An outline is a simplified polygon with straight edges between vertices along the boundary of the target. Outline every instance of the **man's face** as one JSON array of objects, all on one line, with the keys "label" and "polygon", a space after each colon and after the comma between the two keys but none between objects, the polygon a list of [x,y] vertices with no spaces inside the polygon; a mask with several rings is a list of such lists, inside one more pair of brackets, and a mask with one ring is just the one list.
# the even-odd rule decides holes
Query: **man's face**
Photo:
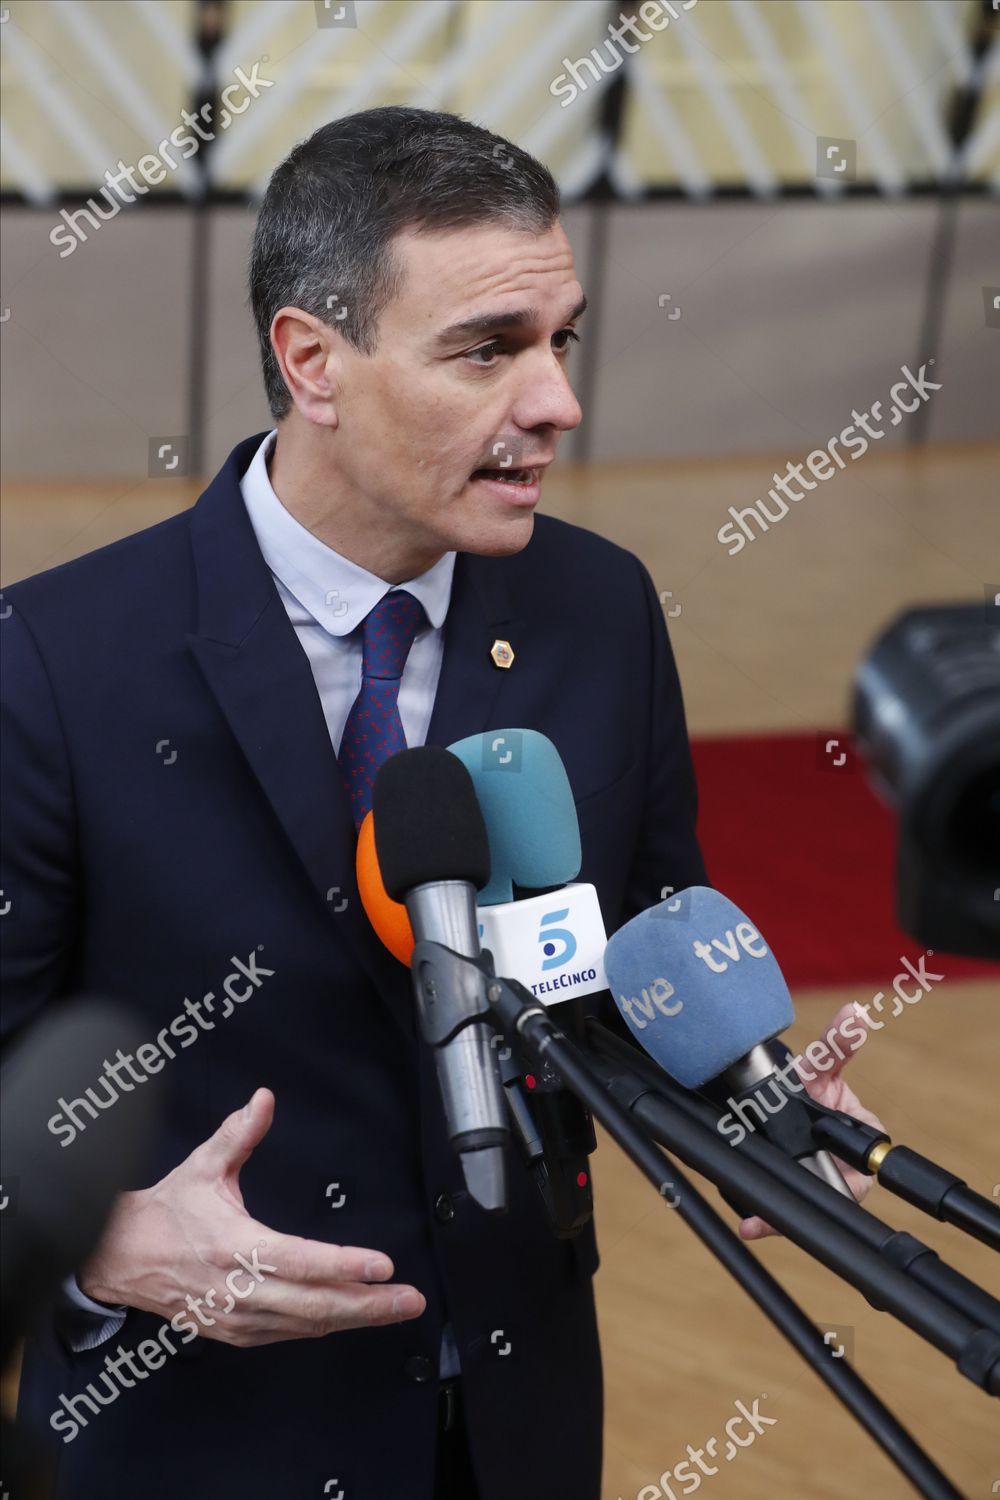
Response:
[{"label": "man's face", "polygon": [[[376,355],[369,358],[342,347],[342,376],[337,401],[338,473],[356,502],[388,527],[394,542],[430,563],[449,549],[501,556],[519,551],[530,539],[543,466],[552,460],[561,433],[578,425],[582,412],[569,384],[566,366],[574,322],[584,302],[565,232],[558,225],[540,235],[490,226],[422,235],[409,230],[395,239],[393,247],[406,276],[402,293],[382,311]],[[512,475],[520,468],[536,468],[532,484],[472,476],[484,466]],[[516,313],[520,321],[504,326],[502,319]],[[487,321],[459,329],[473,319]]]}]

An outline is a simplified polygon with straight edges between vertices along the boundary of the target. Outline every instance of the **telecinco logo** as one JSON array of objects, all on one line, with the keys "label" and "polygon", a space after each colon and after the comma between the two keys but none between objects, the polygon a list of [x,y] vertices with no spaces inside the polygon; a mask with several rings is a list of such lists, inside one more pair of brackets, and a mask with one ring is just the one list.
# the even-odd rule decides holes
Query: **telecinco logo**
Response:
[{"label": "telecinco logo", "polygon": [[[543,972],[562,966],[572,960],[577,950],[577,944],[574,934],[567,928],[554,927],[550,924],[566,919],[569,914],[569,907],[545,913],[541,918],[541,928],[538,939],[546,956],[541,965]],[[564,945],[560,953],[556,946],[557,942]]]}]

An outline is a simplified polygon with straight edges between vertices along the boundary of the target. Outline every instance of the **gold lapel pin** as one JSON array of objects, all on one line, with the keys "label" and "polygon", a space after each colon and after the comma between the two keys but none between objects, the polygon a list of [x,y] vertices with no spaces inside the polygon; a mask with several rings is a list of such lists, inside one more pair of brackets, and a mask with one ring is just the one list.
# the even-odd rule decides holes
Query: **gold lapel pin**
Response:
[{"label": "gold lapel pin", "polygon": [[514,652],[509,642],[501,639],[495,639],[489,653],[495,666],[506,670],[510,668],[514,660]]}]

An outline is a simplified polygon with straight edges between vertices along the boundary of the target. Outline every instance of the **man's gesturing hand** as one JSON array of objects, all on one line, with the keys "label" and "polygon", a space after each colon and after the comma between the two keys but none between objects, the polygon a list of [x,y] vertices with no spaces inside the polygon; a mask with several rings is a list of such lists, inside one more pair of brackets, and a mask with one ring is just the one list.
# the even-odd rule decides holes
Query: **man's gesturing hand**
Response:
[{"label": "man's gesturing hand", "polygon": [[253,1219],[246,1211],[239,1186],[239,1171],[272,1125],[275,1100],[269,1089],[258,1089],[245,1108],[228,1116],[214,1134],[152,1188],[120,1194],[101,1242],[78,1276],[82,1291],[97,1300],[140,1308],[168,1319],[183,1312],[183,1328],[196,1321],[203,1336],[241,1347],[319,1336],[345,1329],[388,1324],[422,1315],[427,1302],[414,1287],[388,1283],[395,1267],[383,1252],[284,1235]]}]

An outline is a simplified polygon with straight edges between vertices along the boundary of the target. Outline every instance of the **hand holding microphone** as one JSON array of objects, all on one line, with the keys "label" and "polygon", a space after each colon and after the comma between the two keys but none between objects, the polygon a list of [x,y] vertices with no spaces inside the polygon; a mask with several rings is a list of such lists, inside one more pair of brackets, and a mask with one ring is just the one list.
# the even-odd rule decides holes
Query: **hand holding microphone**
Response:
[{"label": "hand holding microphone", "polygon": [[[849,1003],[841,1007],[819,1039],[828,1052],[834,1054],[834,1061],[827,1071],[810,1076],[803,1070],[801,1074],[805,1090],[816,1102],[827,1108],[844,1112],[880,1130],[886,1129],[878,1117],[864,1106],[842,1076],[842,1070],[853,1054],[862,1047],[870,1028],[863,1011]],[[857,1202],[863,1202],[873,1186],[873,1178],[844,1162],[834,1154],[833,1159]],[[752,1240],[779,1234],[759,1216],[754,1215],[742,1220],[738,1229],[742,1238]],[[810,1043],[801,1053],[805,1056],[814,1044]]]},{"label": "hand holding microphone", "polygon": [[[709,1089],[723,1097],[728,1089],[730,1110],[719,1122],[719,1130],[736,1144],[757,1127],[809,1170],[849,1197],[852,1191],[830,1155],[812,1144],[810,1120],[795,1098],[807,1086],[769,1043],[795,1019],[785,979],[762,936],[735,905],[710,887],[692,887],[636,916],[610,939],[605,957],[609,986],[620,1011],[637,1041],[671,1077],[688,1089]],[[825,1104],[833,1095],[862,1110],[840,1079],[815,1082],[810,1092]],[[758,1215],[743,1219],[741,1234],[750,1240],[773,1231]],[[862,1043],[866,1030],[859,1018],[853,1032],[856,1046]],[[861,1195],[862,1174],[852,1173]],[[844,1016],[844,1035],[851,1034]]]}]

